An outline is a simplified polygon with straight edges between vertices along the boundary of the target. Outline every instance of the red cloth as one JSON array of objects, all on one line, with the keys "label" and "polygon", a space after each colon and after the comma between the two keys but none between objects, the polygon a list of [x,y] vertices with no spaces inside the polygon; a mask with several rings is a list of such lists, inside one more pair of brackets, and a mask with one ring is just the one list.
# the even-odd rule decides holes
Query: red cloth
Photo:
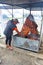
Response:
[{"label": "red cloth", "polygon": [[18,27],[11,29],[16,31],[18,29],[16,28]]}]

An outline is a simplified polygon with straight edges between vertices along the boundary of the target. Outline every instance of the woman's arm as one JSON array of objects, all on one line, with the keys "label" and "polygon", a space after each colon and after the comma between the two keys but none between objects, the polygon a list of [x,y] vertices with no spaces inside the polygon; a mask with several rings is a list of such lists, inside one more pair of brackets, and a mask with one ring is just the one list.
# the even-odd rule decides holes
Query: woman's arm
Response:
[{"label": "woman's arm", "polygon": [[18,27],[13,28],[13,30],[15,30],[20,36],[20,33],[17,28]]}]

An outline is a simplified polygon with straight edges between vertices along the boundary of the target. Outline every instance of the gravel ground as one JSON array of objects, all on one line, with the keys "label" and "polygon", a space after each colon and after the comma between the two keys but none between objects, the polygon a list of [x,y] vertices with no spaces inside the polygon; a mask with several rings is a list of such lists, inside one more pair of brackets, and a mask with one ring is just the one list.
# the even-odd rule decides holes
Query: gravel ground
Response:
[{"label": "gravel ground", "polygon": [[[30,52],[23,50],[16,48],[15,47],[13,51],[12,51],[8,49],[4,48],[0,48],[0,58],[2,61],[0,65],[43,65],[43,59],[36,57],[28,54],[26,54]],[[37,54],[37,53],[36,52],[36,54]]]},{"label": "gravel ground", "polygon": [[[37,53],[36,53],[28,51],[14,47],[14,49],[12,51],[6,48],[0,47],[0,60],[2,60],[2,61],[0,65],[43,65],[43,52],[42,54],[40,53],[41,54]],[[4,44],[4,41],[6,40],[0,40],[1,43]]]}]

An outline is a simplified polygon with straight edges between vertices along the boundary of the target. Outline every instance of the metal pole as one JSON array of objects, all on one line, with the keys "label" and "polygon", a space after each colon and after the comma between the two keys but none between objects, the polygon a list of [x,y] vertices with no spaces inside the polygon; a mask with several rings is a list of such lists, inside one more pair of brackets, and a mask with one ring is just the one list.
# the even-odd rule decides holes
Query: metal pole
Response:
[{"label": "metal pole", "polygon": [[2,61],[0,58],[0,63],[1,65]]},{"label": "metal pole", "polygon": [[23,24],[24,22],[24,8],[23,10]]},{"label": "metal pole", "polygon": [[13,4],[12,6],[12,20],[13,18]]},{"label": "metal pole", "polygon": [[40,45],[41,47],[42,35],[42,29],[43,17],[43,12],[41,8],[41,14],[42,18],[41,23],[40,34]]},{"label": "metal pole", "polygon": [[12,8],[12,20],[13,18],[13,0],[11,0]]},{"label": "metal pole", "polygon": [[30,16],[31,14],[31,7],[30,9]]}]

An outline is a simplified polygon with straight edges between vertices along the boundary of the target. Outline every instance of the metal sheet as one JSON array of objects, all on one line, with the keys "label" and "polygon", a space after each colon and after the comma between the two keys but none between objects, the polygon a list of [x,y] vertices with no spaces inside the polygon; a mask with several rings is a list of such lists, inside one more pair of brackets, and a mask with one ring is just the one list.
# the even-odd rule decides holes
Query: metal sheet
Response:
[{"label": "metal sheet", "polygon": [[11,3],[15,4],[19,4],[28,3],[40,2],[42,2],[43,0],[0,0],[0,3],[2,3],[6,4],[4,3],[9,4],[13,4]]},{"label": "metal sheet", "polygon": [[15,7],[13,8],[17,8],[15,6],[17,6],[18,8],[18,6],[22,8],[26,8],[35,7],[43,7],[43,0],[0,0],[0,3],[5,4],[12,5]]},{"label": "metal sheet", "polygon": [[29,50],[37,52],[39,51],[39,45],[40,45],[38,40],[31,40],[26,38],[22,38],[17,36],[13,36],[13,45],[17,47],[18,47]]}]

